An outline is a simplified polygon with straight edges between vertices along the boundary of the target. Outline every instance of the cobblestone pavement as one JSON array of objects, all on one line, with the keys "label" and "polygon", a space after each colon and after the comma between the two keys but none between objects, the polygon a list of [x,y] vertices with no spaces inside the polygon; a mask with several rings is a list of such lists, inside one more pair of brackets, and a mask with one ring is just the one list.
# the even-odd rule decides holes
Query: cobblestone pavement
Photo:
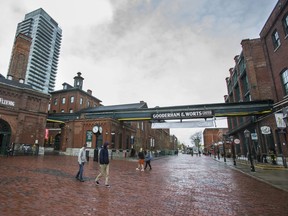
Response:
[{"label": "cobblestone pavement", "polygon": [[80,215],[161,215],[169,216],[198,215],[208,216],[229,215],[239,215],[243,216],[268,215],[287,216],[288,210],[288,193],[256,179],[209,157],[195,157],[179,154],[179,156],[170,156],[152,161],[152,171],[136,171],[137,162],[129,160],[112,160],[110,167],[110,188],[103,187],[104,179],[100,179],[101,186],[95,186],[94,180],[99,170],[98,164],[91,159],[84,167],[85,182],[76,181],[75,177],[78,167],[76,157],[70,156],[28,156],[0,157],[0,216],[21,215],[37,216]]}]

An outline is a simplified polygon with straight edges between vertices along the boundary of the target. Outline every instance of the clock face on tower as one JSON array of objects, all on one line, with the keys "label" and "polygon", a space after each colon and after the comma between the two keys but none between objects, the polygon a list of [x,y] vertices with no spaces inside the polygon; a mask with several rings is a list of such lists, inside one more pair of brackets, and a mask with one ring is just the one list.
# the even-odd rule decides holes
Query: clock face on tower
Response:
[{"label": "clock face on tower", "polygon": [[93,133],[98,133],[99,129],[99,127],[98,126],[94,126],[92,129]]}]

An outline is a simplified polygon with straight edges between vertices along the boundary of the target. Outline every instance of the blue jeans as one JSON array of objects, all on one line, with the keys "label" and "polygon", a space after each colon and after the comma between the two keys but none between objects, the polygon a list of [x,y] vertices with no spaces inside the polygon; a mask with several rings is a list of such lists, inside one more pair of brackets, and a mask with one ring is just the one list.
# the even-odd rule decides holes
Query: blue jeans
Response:
[{"label": "blue jeans", "polygon": [[82,164],[79,164],[79,170],[76,176],[76,178],[80,179],[78,180],[83,180],[83,175],[84,167],[84,163],[80,163]]}]

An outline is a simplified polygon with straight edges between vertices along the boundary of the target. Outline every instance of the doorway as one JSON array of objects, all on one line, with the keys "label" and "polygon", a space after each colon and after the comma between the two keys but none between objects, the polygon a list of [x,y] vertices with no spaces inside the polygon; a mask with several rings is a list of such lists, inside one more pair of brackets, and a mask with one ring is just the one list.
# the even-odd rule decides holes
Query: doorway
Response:
[{"label": "doorway", "polygon": [[6,155],[7,153],[7,149],[9,145],[10,147],[10,142],[11,130],[10,126],[7,122],[2,119],[0,119],[0,155]]}]

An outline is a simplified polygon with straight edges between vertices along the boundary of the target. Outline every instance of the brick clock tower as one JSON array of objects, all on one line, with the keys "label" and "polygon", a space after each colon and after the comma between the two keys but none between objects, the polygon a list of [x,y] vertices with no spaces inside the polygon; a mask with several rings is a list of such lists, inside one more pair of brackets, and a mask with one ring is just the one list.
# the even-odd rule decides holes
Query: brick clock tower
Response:
[{"label": "brick clock tower", "polygon": [[27,67],[30,49],[31,44],[32,42],[32,38],[20,33],[21,34],[18,34],[14,42],[14,43],[10,64],[7,75],[8,79],[18,81],[24,83]]}]

